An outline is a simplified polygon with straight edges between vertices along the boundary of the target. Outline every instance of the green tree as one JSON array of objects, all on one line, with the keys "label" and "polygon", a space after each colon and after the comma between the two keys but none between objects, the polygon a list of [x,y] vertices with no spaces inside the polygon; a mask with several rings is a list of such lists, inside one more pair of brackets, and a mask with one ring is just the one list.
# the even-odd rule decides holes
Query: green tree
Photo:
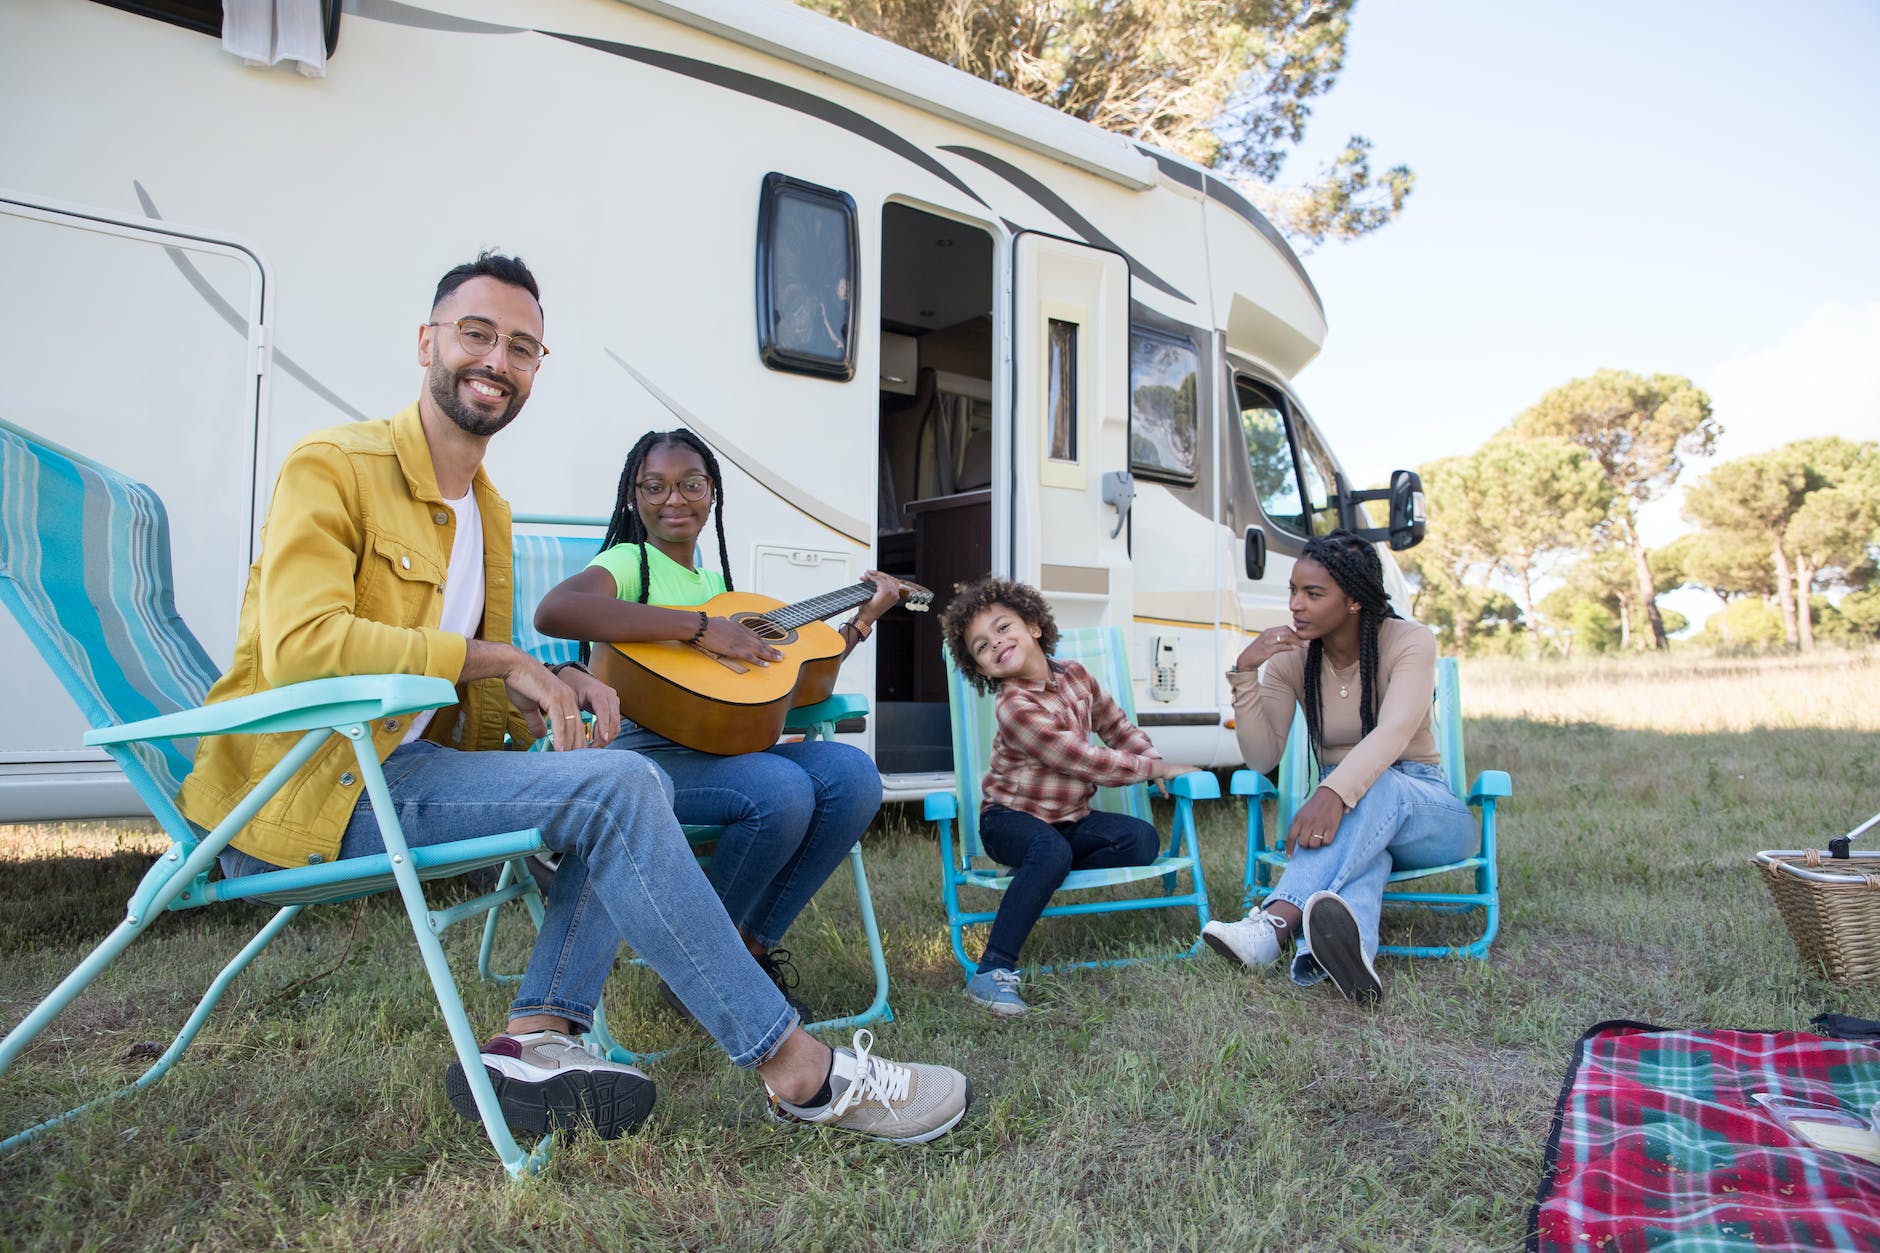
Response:
[{"label": "green tree", "polygon": [[1712,417],[1709,397],[1686,377],[1661,374],[1648,376],[1608,369],[1553,389],[1517,419],[1511,430],[1521,437],[1566,439],[1587,451],[1617,495],[1611,519],[1612,538],[1632,557],[1640,605],[1646,614],[1654,647],[1665,648],[1666,635],[1648,555],[1637,525],[1638,508],[1662,495],[1676,481],[1688,458],[1710,454],[1721,428]]},{"label": "green tree", "polygon": [[1789,647],[1812,649],[1814,641],[1812,604],[1820,583],[1859,588],[1873,578],[1873,549],[1880,540],[1880,445],[1829,437],[1799,441],[1718,466],[1686,494],[1685,517],[1703,527],[1710,561],[1736,568],[1729,573],[1741,585],[1752,583],[1744,562],[1748,551],[1759,551],[1768,572],[1754,583],[1774,597]]},{"label": "green tree", "polygon": [[1170,150],[1215,170],[1253,197],[1294,240],[1306,245],[1364,235],[1398,216],[1415,182],[1412,170],[1400,164],[1374,176],[1368,139],[1354,134],[1334,160],[1301,185],[1278,186],[1284,162],[1304,137],[1313,99],[1330,90],[1343,66],[1354,0],[798,0],[805,6],[1107,129]]}]

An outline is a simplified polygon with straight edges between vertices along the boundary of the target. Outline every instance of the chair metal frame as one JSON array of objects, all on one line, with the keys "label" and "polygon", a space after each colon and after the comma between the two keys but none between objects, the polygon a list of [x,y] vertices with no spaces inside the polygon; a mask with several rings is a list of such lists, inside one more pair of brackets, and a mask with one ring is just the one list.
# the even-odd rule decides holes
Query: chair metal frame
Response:
[{"label": "chair metal frame", "polygon": [[[577,660],[579,643],[540,634],[533,626],[534,608],[552,587],[586,567],[599,548],[599,538],[519,532],[513,538],[514,636],[517,645],[547,664]],[[860,842],[850,850],[849,861],[874,980],[874,994],[868,1005],[857,1013],[803,1024],[809,1031],[845,1031],[894,1018],[889,1000],[887,967]],[[810,739],[834,737],[837,721],[866,715],[870,705],[863,695],[838,693],[817,704],[790,710],[784,731]],[[479,972],[487,981],[516,982],[521,975],[495,972],[491,965],[499,916],[494,911],[488,917],[479,956]],[[605,531],[606,519],[564,515],[517,514],[512,521],[520,526],[580,526]],[[608,1038],[601,1041],[612,1059],[633,1065],[657,1060],[664,1052],[633,1052]],[[714,842],[724,830],[722,826],[684,825],[683,829],[694,848]],[[500,886],[507,886],[513,873],[506,869]],[[699,853],[701,864],[709,866],[709,854]]]},{"label": "chair metal frame", "polygon": [[[206,706],[200,702],[215,669],[174,607],[167,521],[162,502],[149,487],[8,422],[0,421],[0,473],[9,506],[0,524],[0,598],[92,725],[83,742],[104,749],[117,763],[170,839],[129,899],[123,921],[0,1042],[1,1076],[46,1026],[165,912],[246,900],[276,906],[276,912],[214,979],[165,1052],[132,1083],[0,1140],[0,1152],[24,1146],[88,1110],[156,1083],[179,1061],[230,984],[307,905],[333,903],[396,889],[488,1138],[509,1175],[517,1180],[543,1168],[557,1139],[552,1131],[525,1152],[504,1121],[438,936],[449,926],[518,899],[540,911],[540,894],[518,860],[544,847],[532,828],[411,849],[398,822],[369,731],[374,721],[456,703],[455,687],[441,678],[408,675],[348,676],[296,684]],[[225,880],[210,879],[217,857],[270,798],[335,734],[349,740],[383,837],[385,852]],[[192,761],[187,743],[203,735],[300,732],[300,741],[206,836],[184,819],[172,797]],[[430,909],[422,883],[500,864],[507,866],[500,888],[443,910]],[[103,537],[95,549],[83,547],[85,536]]]},{"label": "chair metal frame", "polygon": [[[1473,892],[1385,891],[1383,905],[1427,907],[1442,912],[1483,911],[1483,930],[1472,942],[1456,946],[1380,945],[1380,954],[1413,957],[1485,957],[1499,929],[1499,895],[1496,838],[1497,801],[1512,795],[1511,777],[1502,770],[1484,770],[1466,791],[1458,662],[1453,656],[1438,660],[1436,689],[1432,706],[1432,726],[1443,768],[1455,794],[1479,813],[1481,843],[1475,855],[1442,866],[1394,871],[1388,878],[1392,885],[1458,872],[1472,873]],[[1278,847],[1298,810],[1319,784],[1312,770],[1303,713],[1296,705],[1286,748],[1278,769],[1278,786],[1259,773],[1242,768],[1230,780],[1230,794],[1248,797],[1246,870],[1243,879],[1243,909],[1252,910],[1273,891],[1289,859]],[[1268,842],[1263,800],[1274,799],[1277,815],[1272,842]]]},{"label": "chair metal frame", "polygon": [[[964,946],[964,928],[993,921],[997,911],[965,910],[960,901],[960,888],[1004,891],[1013,877],[1002,868],[988,866],[979,831],[981,788],[995,732],[995,695],[980,693],[957,668],[948,649],[945,655],[957,790],[927,794],[923,816],[937,825],[942,875],[942,893],[953,954],[969,979],[978,966]],[[1194,816],[1194,802],[1220,797],[1218,780],[1209,772],[1195,772],[1167,781],[1175,802],[1168,847],[1147,866],[1071,871],[1054,896],[1161,878],[1162,895],[1048,905],[1041,917],[1048,918],[1160,909],[1194,909],[1197,919],[1195,940],[1187,948],[1171,953],[1026,967],[1027,974],[1122,966],[1144,961],[1192,957],[1204,947],[1199,933],[1210,917]],[[1122,634],[1117,628],[1066,628],[1052,656],[1082,663],[1133,721],[1136,715]],[[1147,783],[1099,788],[1091,807],[1153,821]],[[1189,891],[1176,891],[1178,875],[1189,874]]]}]

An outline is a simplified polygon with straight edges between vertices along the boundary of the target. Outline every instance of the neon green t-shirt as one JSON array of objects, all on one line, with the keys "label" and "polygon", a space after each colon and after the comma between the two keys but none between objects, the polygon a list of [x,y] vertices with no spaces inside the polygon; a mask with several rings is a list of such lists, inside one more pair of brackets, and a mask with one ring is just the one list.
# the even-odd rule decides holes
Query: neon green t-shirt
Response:
[{"label": "neon green t-shirt", "polygon": [[[703,568],[692,570],[676,562],[658,549],[649,545],[646,549],[650,586],[647,604],[682,608],[700,605],[728,589],[720,572]],[[588,565],[606,570],[614,578],[618,599],[638,602],[641,582],[640,544],[621,543],[600,553]]]}]

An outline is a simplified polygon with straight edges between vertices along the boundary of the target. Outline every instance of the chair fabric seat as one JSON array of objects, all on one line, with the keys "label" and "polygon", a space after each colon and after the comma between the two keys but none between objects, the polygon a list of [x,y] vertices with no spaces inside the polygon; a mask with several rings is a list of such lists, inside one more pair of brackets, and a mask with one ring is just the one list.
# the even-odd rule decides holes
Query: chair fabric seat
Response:
[{"label": "chair fabric seat", "polygon": [[[380,853],[311,866],[291,868],[214,881],[193,905],[246,899],[275,906],[337,903],[396,888],[391,854]],[[538,830],[530,829],[410,849],[410,859],[421,883],[453,877],[536,853],[545,848]]]},{"label": "chair fabric seat", "polygon": [[[1147,865],[1070,871],[1059,888],[1059,892],[1085,891],[1126,884],[1188,870],[1192,867],[1194,859],[1186,856],[1164,856]],[[993,890],[1004,890],[1010,886],[1012,876],[995,869],[975,868],[964,872],[960,881],[965,885]]]}]

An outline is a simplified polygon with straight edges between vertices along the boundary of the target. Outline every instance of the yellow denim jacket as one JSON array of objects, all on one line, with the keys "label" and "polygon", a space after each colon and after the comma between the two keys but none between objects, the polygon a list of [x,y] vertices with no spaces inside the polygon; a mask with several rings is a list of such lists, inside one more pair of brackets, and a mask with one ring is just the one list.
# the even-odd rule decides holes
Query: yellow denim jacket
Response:
[{"label": "yellow denim jacket", "polygon": [[[207,695],[211,703],[310,679],[356,674],[405,673],[458,679],[468,650],[465,637],[438,629],[456,518],[440,495],[416,404],[388,420],[329,428],[302,439],[283,463],[271,501],[259,555],[248,575],[232,664]],[[333,736],[232,842],[237,848],[272,864],[291,866],[332,859],[363,788],[349,741]],[[299,733],[206,737],[177,798],[184,815],[206,829],[218,822],[299,741]],[[423,738],[467,750],[501,749],[507,730],[528,743],[526,727],[497,678],[458,685],[459,703],[437,710]],[[510,643],[512,592],[510,509],[480,468],[473,482],[484,538],[486,602],[479,638]],[[374,746],[381,762],[401,743],[409,720],[397,716],[373,727]]]}]

